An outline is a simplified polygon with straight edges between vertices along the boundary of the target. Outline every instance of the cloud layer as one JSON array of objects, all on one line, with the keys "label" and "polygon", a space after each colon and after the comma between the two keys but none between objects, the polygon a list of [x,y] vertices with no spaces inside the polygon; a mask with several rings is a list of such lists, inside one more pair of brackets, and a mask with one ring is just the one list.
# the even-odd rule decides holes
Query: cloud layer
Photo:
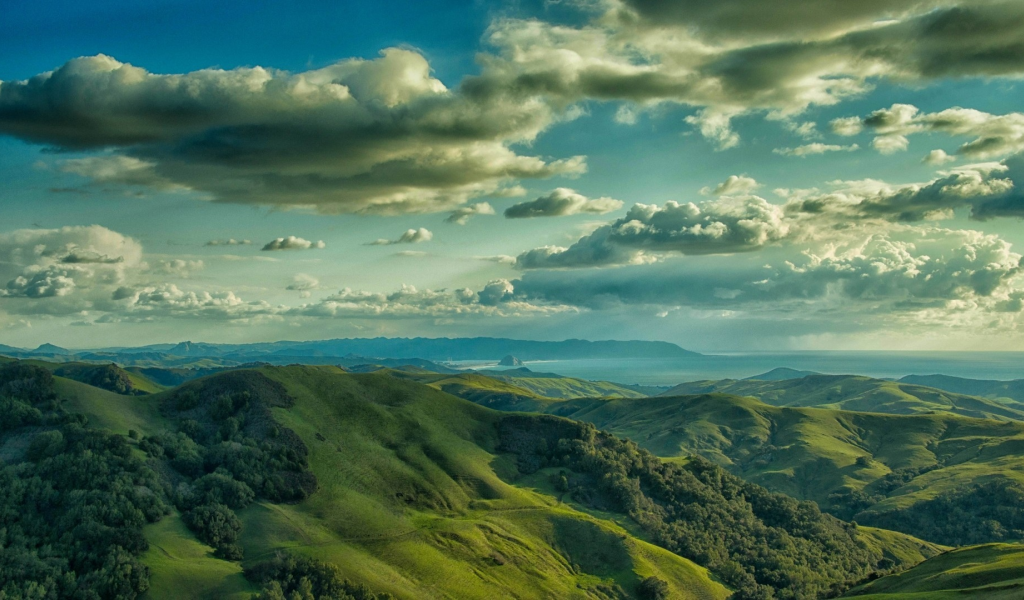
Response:
[{"label": "cloud layer", "polygon": [[155,74],[103,55],[79,58],[25,81],[0,82],[0,133],[68,150],[114,149],[115,153],[68,160],[61,168],[99,183],[162,189],[190,189],[223,202],[311,206],[325,212],[361,212],[389,214],[446,210],[464,203],[468,198],[496,191],[505,180],[581,173],[586,167],[581,157],[553,161],[517,154],[508,147],[510,143],[529,141],[558,118],[544,101],[498,96],[470,96],[450,90],[432,76],[426,59],[412,50],[390,48],[375,60],[348,59],[318,70],[290,73],[258,67],[227,70],[209,69],[174,75]]},{"label": "cloud layer", "polygon": [[504,210],[504,216],[511,219],[543,217],[566,216],[580,214],[605,214],[620,209],[623,205],[622,201],[606,197],[591,199],[568,188],[557,188],[549,194],[529,201],[516,204]]}]

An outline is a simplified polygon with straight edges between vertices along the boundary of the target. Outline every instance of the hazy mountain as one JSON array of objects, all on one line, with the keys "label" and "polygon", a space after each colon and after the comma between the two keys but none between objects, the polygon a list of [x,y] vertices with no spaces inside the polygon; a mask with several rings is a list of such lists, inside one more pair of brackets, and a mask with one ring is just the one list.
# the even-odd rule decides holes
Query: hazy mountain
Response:
[{"label": "hazy mountain", "polygon": [[1003,381],[999,380],[984,380],[963,378],[936,374],[927,376],[910,375],[898,380],[907,383],[928,386],[956,393],[973,395],[993,399],[1006,399],[1024,403],[1024,379]]}]

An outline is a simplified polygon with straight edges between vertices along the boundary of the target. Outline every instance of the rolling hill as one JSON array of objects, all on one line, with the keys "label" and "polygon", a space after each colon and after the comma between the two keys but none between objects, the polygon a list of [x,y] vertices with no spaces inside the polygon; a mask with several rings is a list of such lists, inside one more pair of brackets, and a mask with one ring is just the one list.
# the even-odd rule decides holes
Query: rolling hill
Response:
[{"label": "rolling hill", "polygon": [[772,380],[749,379],[741,380],[696,381],[681,384],[660,395],[673,396],[718,393],[753,397],[772,406],[831,408],[852,411],[903,414],[949,413],[979,418],[1024,420],[1024,404],[1013,402],[1002,402],[911,384],[851,375],[811,375],[796,379]]},{"label": "rolling hill", "polygon": [[[574,400],[547,404],[546,412],[588,422],[633,441],[661,457],[682,457],[698,453],[748,480],[796,498],[813,500],[838,515],[923,536],[925,530],[908,530],[913,524],[907,515],[965,487],[992,482],[1010,485],[1024,483],[1024,462],[1020,458],[1024,443],[1024,423],[970,418],[947,414],[893,415],[810,408],[771,407],[753,398],[718,394],[699,395],[642,399]],[[930,532],[932,542],[951,543],[950,532]],[[994,538],[980,538],[973,541],[1005,539],[993,533]]]},{"label": "rolling hill", "polygon": [[[86,421],[96,444],[108,444],[136,470],[142,487],[119,488],[126,501],[161,506],[141,529],[149,549],[130,550],[148,571],[148,597],[246,597],[266,582],[252,574],[299,567],[322,575],[352,593],[411,598],[571,597],[585,598],[631,598],[660,587],[679,598],[723,598],[730,593],[722,582],[753,595],[774,588],[783,596],[839,589],[877,570],[915,563],[939,551],[936,547],[893,532],[856,528],[819,513],[813,505],[770,494],[705,462],[666,463],[588,425],[554,417],[505,414],[484,408],[424,385],[382,373],[352,374],[330,367],[272,367],[224,372],[151,396],[125,396],[59,377],[46,384],[43,370],[15,364],[0,374],[0,388],[20,394],[27,389],[53,390],[53,414],[72,423],[24,429],[20,424],[0,436],[0,454],[8,464],[2,476],[17,477],[20,468],[41,469],[80,447],[60,445],[59,431],[69,440],[86,434],[72,424]],[[31,395],[12,399],[23,407],[37,401]],[[775,539],[760,552],[752,541]],[[47,522],[39,521],[36,535],[46,535]],[[716,525],[698,515],[713,510]],[[92,480],[71,480],[75,486],[89,486]],[[18,512],[0,512],[4,519],[18,518]],[[10,381],[40,381],[32,386]]]},{"label": "rolling hill", "polygon": [[989,600],[1014,600],[1024,597],[1024,546],[1012,544],[989,544],[956,549],[932,558],[904,572],[884,577],[850,591],[846,596],[869,600],[919,599],[924,600],[980,599]]},{"label": "rolling hill", "polygon": [[959,394],[965,394],[1012,403],[1024,403],[1024,380],[986,380],[972,379],[942,375],[909,375],[900,379],[900,382],[931,387]]}]

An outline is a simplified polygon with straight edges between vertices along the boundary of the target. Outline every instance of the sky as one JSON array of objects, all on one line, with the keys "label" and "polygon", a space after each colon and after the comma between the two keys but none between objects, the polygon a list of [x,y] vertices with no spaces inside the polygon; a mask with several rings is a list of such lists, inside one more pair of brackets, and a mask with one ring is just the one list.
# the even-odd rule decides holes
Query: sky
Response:
[{"label": "sky", "polygon": [[720,0],[543,0],[514,2],[204,2],[180,0],[0,2],[0,344],[31,347],[47,342],[74,348],[183,341],[245,342],[346,337],[495,336],[535,339],[659,339],[700,351],[841,350],[1023,350],[1024,144],[1024,3],[998,0]]}]

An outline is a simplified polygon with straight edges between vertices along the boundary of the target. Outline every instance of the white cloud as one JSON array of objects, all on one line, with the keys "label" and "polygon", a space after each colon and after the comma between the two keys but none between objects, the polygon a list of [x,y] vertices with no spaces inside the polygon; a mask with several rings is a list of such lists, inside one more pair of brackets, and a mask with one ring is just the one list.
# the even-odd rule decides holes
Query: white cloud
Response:
[{"label": "white cloud", "polygon": [[432,240],[433,236],[432,232],[422,227],[417,229],[411,228],[404,232],[397,240],[379,239],[367,245],[384,245],[407,244],[427,242]]},{"label": "white cloud", "polygon": [[[142,268],[142,247],[136,240],[100,226],[87,226],[65,227],[58,229],[24,229],[0,235],[0,296],[34,298],[69,297],[75,292],[100,294],[110,286],[119,285],[129,272]],[[75,310],[69,303],[51,306],[53,310]]]},{"label": "white cloud", "polygon": [[620,209],[623,205],[622,201],[607,197],[603,197],[591,199],[568,188],[557,188],[550,193],[530,201],[516,204],[506,209],[503,214],[507,218],[525,218],[567,216],[581,214],[605,214]]},{"label": "white cloud", "polygon": [[819,143],[813,143],[791,148],[775,148],[772,153],[788,156],[803,157],[813,155],[818,155],[830,152],[850,152],[858,150],[859,146],[855,144],[845,146]]},{"label": "white cloud", "polygon": [[888,108],[876,110],[862,120],[852,117],[843,121],[855,120],[859,127],[868,128],[876,134],[872,145],[884,154],[906,149],[909,142],[907,136],[923,133],[941,133],[951,136],[974,138],[959,147],[956,153],[973,160],[980,160],[1002,157],[1024,151],[1024,113],[1018,112],[996,115],[972,109],[956,107],[933,113],[922,113],[916,106],[905,104],[894,104]]},{"label": "white cloud", "polygon": [[297,273],[293,278],[291,283],[286,287],[286,290],[305,292],[318,289],[320,284],[319,280],[317,278],[307,274],[301,273]]},{"label": "white cloud", "polygon": [[205,268],[204,261],[200,260],[172,259],[159,262],[159,270],[162,274],[180,278],[186,278],[195,272]]},{"label": "white cloud", "polygon": [[549,268],[574,268],[607,265],[645,263],[655,259],[651,253],[676,252],[686,254],[723,254],[750,251],[781,240],[788,235],[790,224],[786,220],[782,208],[756,196],[724,197],[695,204],[669,201],[664,206],[636,204],[622,217],[584,237],[568,248],[547,246],[524,253],[517,257],[517,267],[524,269]]},{"label": "white cloud", "polygon": [[231,238],[226,239],[217,239],[206,242],[205,246],[209,246],[213,247],[218,246],[227,246],[250,245],[252,244],[251,240],[246,239],[238,240]]},{"label": "white cloud", "polygon": [[753,178],[743,175],[731,175],[724,181],[713,188],[705,187],[700,190],[701,195],[729,196],[739,194],[747,194],[752,192],[759,188],[760,184]]},{"label": "white cloud", "polygon": [[931,165],[940,165],[955,161],[956,158],[948,155],[944,150],[936,149],[929,152],[922,160],[923,163]]},{"label": "white cloud", "polygon": [[322,240],[314,242],[296,236],[278,237],[269,242],[262,247],[262,251],[300,250],[317,249],[322,249],[327,246]]}]

